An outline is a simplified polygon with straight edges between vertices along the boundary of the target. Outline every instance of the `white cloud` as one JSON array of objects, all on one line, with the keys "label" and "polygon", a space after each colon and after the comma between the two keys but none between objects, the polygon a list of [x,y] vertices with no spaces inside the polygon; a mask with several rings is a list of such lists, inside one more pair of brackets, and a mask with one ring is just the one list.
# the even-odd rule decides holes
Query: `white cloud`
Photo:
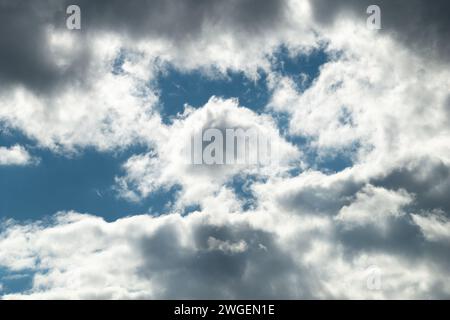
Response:
[{"label": "white cloud", "polygon": [[[183,217],[177,213],[156,217],[145,215],[128,217],[109,223],[98,217],[72,212],[58,214],[50,225],[36,224],[24,226],[10,222],[7,231],[0,235],[0,265],[19,271],[32,268],[35,273],[31,289],[20,293],[4,295],[6,299],[41,298],[76,299],[184,298],[248,298],[252,297],[269,298],[408,298],[429,297],[433,294],[433,287],[444,281],[446,274],[435,272],[432,262],[422,261],[416,263],[413,271],[407,258],[392,254],[371,254],[363,252],[350,256],[335,241],[332,235],[336,230],[329,218],[291,216],[281,212],[258,211],[245,213],[237,212],[222,212],[209,209]],[[375,265],[380,271],[381,286],[375,289],[368,284],[373,274],[367,271]],[[450,288],[444,286],[442,294],[448,293]]]},{"label": "white cloud", "polygon": [[373,175],[377,172],[386,172],[410,158],[416,158],[422,155],[432,155],[448,163],[450,155],[448,148],[443,147],[443,141],[448,141],[450,136],[446,113],[450,75],[447,69],[433,61],[424,59],[407,50],[387,36],[366,30],[346,20],[323,30],[330,40],[328,51],[336,57],[321,67],[320,75],[306,91],[299,93],[290,79],[275,77],[271,83],[275,90],[270,106],[273,110],[289,112],[292,116],[290,123],[290,134],[304,136],[312,139],[312,147],[317,148],[319,152],[334,152],[354,146],[359,147],[354,157],[356,162],[362,166],[367,174]]},{"label": "white cloud", "polygon": [[356,225],[378,225],[383,228],[387,228],[387,224],[390,218],[397,218],[404,215],[403,208],[406,205],[412,202],[411,196],[403,190],[397,191],[390,191],[382,188],[378,188],[368,185],[356,194],[356,198],[349,206],[343,206],[336,218],[338,221],[342,222],[347,226],[351,228],[353,224]]},{"label": "white cloud", "polygon": [[209,237],[207,242],[210,250],[219,250],[224,252],[235,253],[239,253],[244,252],[246,251],[248,247],[246,242],[242,240],[238,242],[234,243],[230,243],[229,241],[224,241],[217,239],[213,237]]},{"label": "white cloud", "polygon": [[[116,179],[123,196],[136,200],[145,197],[158,188],[176,185],[183,186],[179,196],[179,204],[191,204],[201,202],[210,195],[217,193],[226,182],[235,175],[244,174],[256,174],[262,176],[282,175],[294,163],[300,163],[301,152],[281,137],[272,118],[265,115],[259,115],[249,109],[239,106],[236,100],[224,100],[213,97],[203,107],[196,109],[188,109],[185,114],[166,129],[160,140],[155,139],[155,151],[144,155],[137,155],[130,158],[124,165],[125,175]],[[273,150],[271,155],[273,162],[259,165],[250,164],[236,165],[193,165],[187,162],[184,153],[190,137],[206,128],[215,128],[222,129],[231,128],[254,129],[264,134],[271,143]]]},{"label": "white cloud", "polygon": [[19,145],[15,145],[10,147],[0,147],[0,166],[13,165],[28,165],[34,163],[39,160],[32,157],[24,147]]},{"label": "white cloud", "polygon": [[[294,267],[283,255],[271,233],[259,227],[248,225],[249,217],[236,213],[223,213],[210,211],[183,217],[177,214],[154,217],[145,215],[126,218],[109,223],[97,217],[70,212],[59,214],[51,226],[38,225],[30,226],[10,225],[8,233],[1,235],[0,252],[0,264],[14,269],[34,268],[36,272],[31,290],[20,295],[8,295],[4,298],[135,298],[188,297],[191,289],[193,295],[209,297],[208,292],[217,289],[216,295],[226,297],[252,295],[253,291],[246,293],[246,286],[258,286],[258,279],[263,275],[267,282],[259,285],[268,290],[260,292],[264,296],[289,295],[281,290],[285,288],[283,284],[289,276],[297,277]],[[270,274],[270,266],[264,263],[264,272],[258,265],[258,261],[273,261],[281,268],[282,274]],[[16,251],[15,259],[9,259],[8,255],[15,243],[25,251]],[[223,282],[226,278],[241,279],[229,283],[228,288]],[[182,278],[185,286],[178,286]],[[221,284],[213,287],[211,281]],[[261,250],[260,245],[265,246],[266,250]],[[213,277],[207,281],[202,277]],[[31,254],[36,260],[29,260]],[[16,261],[22,259],[20,266]]]},{"label": "white cloud", "polygon": [[450,243],[450,221],[443,214],[438,212],[433,214],[433,213],[425,216],[416,214],[412,215],[413,220],[420,228],[423,234],[427,240],[435,242],[439,242]]},{"label": "white cloud", "polygon": [[138,143],[143,141],[142,135],[146,136],[149,131],[158,132],[159,117],[153,114],[152,107],[156,101],[156,97],[143,83],[149,79],[142,79],[131,73],[114,74],[112,68],[114,60],[119,52],[120,47],[115,38],[106,37],[101,39],[93,39],[93,50],[96,50],[96,59],[90,62],[90,68],[91,72],[84,83],[73,83],[69,88],[65,88],[60,92],[48,95],[37,94],[25,88],[19,86],[0,94],[0,119],[12,127],[20,130],[27,136],[37,141],[38,145],[58,151],[75,151],[79,148],[93,146],[100,150],[115,149]]}]

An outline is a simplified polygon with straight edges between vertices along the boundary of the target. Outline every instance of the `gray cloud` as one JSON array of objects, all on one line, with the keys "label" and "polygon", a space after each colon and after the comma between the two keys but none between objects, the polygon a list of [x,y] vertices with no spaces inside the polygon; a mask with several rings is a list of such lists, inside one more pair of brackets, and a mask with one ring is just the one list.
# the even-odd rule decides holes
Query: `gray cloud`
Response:
[{"label": "gray cloud", "polygon": [[[283,21],[285,2],[273,0],[265,1],[250,0],[238,1],[193,1],[134,0],[128,1],[87,1],[83,0],[62,2],[53,0],[23,1],[0,0],[0,80],[4,86],[9,85],[20,84],[39,92],[46,92],[67,83],[84,83],[90,60],[89,35],[103,31],[119,33],[135,39],[140,38],[162,38],[173,42],[180,46],[198,38],[202,32],[209,32],[209,26],[219,26],[224,33],[231,32],[242,37],[271,30]],[[82,31],[72,31],[77,33],[77,53],[69,66],[59,67],[54,60],[46,35],[49,27],[59,30],[64,29],[67,17],[65,10],[69,4],[76,4],[81,7]]]},{"label": "gray cloud", "polygon": [[[446,275],[450,266],[450,252],[448,244],[440,242],[429,242],[425,240],[418,226],[413,223],[409,215],[396,218],[389,218],[387,231],[381,232],[373,225],[359,226],[349,230],[338,226],[336,233],[336,242],[342,243],[344,250],[344,257],[349,261],[361,254],[388,254],[403,260],[410,266],[419,265],[425,262],[438,274]],[[428,290],[423,296],[418,296],[415,298],[428,299],[447,299],[450,297],[449,293],[444,290],[433,289]],[[395,298],[395,292],[392,292],[390,297]],[[437,282],[432,286],[440,286]]]},{"label": "gray cloud", "polygon": [[382,0],[315,0],[311,2],[315,18],[321,23],[326,24],[332,23],[337,19],[347,16],[352,16],[358,20],[364,25],[367,18],[366,8],[370,5],[375,4],[380,6],[382,18],[382,31],[391,34],[403,43],[414,50],[431,58],[437,57],[448,61],[450,54],[450,20],[448,17],[450,10],[450,2],[445,0],[428,1],[424,0],[396,1]]},{"label": "gray cloud", "polygon": [[174,40],[190,40],[203,31],[207,31],[208,25],[218,25],[224,28],[222,32],[235,31],[244,33],[266,31],[280,23],[283,19],[285,5],[284,1],[269,0],[263,2],[256,0],[233,0],[224,2],[219,0],[190,0],[186,1],[166,0],[133,0],[125,2],[118,0],[109,1],[105,0],[93,1],[83,0],[67,1],[67,4],[78,4],[82,9],[85,28],[103,29],[110,31],[125,32],[132,36],[145,37],[153,36],[164,37]]},{"label": "gray cloud", "polygon": [[346,257],[350,260],[355,256],[362,253],[388,253],[393,255],[411,259],[412,260],[416,259],[421,260],[426,252],[424,240],[417,225],[413,224],[411,220],[407,215],[402,217],[391,217],[387,219],[387,229],[382,232],[375,226],[371,224],[353,227],[352,229],[348,229],[338,226],[336,234],[337,240],[344,245]]},{"label": "gray cloud", "polygon": [[[145,262],[139,273],[145,278],[150,278],[154,281],[164,283],[164,291],[160,297],[174,299],[207,299],[212,297],[216,299],[277,299],[298,297],[309,298],[317,295],[320,291],[319,284],[312,274],[293,261],[291,256],[276,244],[274,234],[252,228],[246,225],[221,226],[205,225],[200,225],[193,230],[196,249],[182,247],[180,236],[172,226],[166,226],[150,237],[142,239],[140,248]],[[226,241],[230,243],[245,241],[246,245],[246,250],[242,252],[225,252],[221,250],[212,250],[208,246],[208,241],[211,237],[220,241]]]},{"label": "gray cloud", "polygon": [[[214,26],[223,33],[232,33],[236,37],[244,39],[249,37],[262,36],[266,33],[276,33],[277,27],[285,23],[287,15],[287,2],[272,0],[265,1],[247,0],[217,1],[135,0],[125,2],[117,0],[109,1],[104,0],[92,1],[85,0],[69,1],[40,0],[32,2],[21,0],[14,1],[2,0],[0,4],[0,80],[4,86],[10,84],[23,84],[32,89],[40,91],[46,91],[67,82],[82,82],[89,67],[89,45],[85,38],[88,34],[102,31],[115,32],[134,38],[163,38],[179,45],[187,45]],[[447,40],[450,36],[450,23],[447,15],[450,5],[447,1],[435,1],[431,4],[423,0],[406,1],[376,1],[382,8],[383,31],[391,33],[410,47],[424,54],[433,54],[445,59],[450,56],[450,46]],[[65,8],[70,4],[78,4],[82,10],[82,30],[79,34],[79,51],[76,58],[67,67],[61,68],[53,61],[51,52],[46,39],[46,29],[50,26],[57,29],[65,28]],[[358,1],[354,0],[340,1],[319,0],[311,2],[318,22],[327,23],[333,21],[343,12],[351,13],[364,23],[366,17],[365,8],[374,1]]]},{"label": "gray cloud", "polygon": [[277,200],[280,206],[290,211],[294,211],[302,213],[335,215],[342,207],[351,203],[352,201],[352,197],[359,191],[363,184],[350,180],[348,181],[336,181],[327,186],[310,186],[284,194]]},{"label": "gray cloud", "polygon": [[[276,31],[286,20],[287,2],[274,0],[262,1],[253,0],[233,1],[204,0],[196,1],[133,0],[125,2],[116,0],[110,1],[101,0],[95,1],[82,0],[61,2],[52,0],[20,1],[1,0],[0,6],[0,80],[4,86],[8,84],[23,84],[35,90],[44,91],[69,81],[81,82],[89,66],[89,46],[84,37],[90,33],[104,31],[121,33],[134,38],[151,37],[164,38],[180,45],[191,41],[214,26],[223,33],[231,32],[237,37],[257,36]],[[411,1],[377,1],[382,10],[383,31],[391,33],[410,47],[423,53],[446,59],[450,56],[450,23],[447,14],[450,10],[450,3],[444,0],[431,3],[423,0]],[[78,44],[80,48],[79,53],[68,67],[61,68],[52,59],[52,55],[46,40],[46,28],[51,26],[57,29],[65,28],[65,8],[70,4],[78,4],[82,9],[82,27]],[[328,23],[339,17],[340,12],[350,12],[364,23],[366,17],[365,8],[374,1],[343,0],[339,1],[320,0],[311,2],[315,16],[320,23]]]},{"label": "gray cloud", "polygon": [[450,187],[450,168],[439,159],[427,158],[413,160],[401,167],[397,168],[383,177],[374,179],[373,184],[394,190],[403,189],[415,195],[415,200],[411,209],[417,211],[428,211],[438,209],[448,213],[450,212],[450,201],[448,194]]},{"label": "gray cloud", "polygon": [[59,71],[50,59],[50,53],[45,45],[46,41],[43,27],[51,21],[51,13],[48,9],[48,2],[9,1],[3,0],[0,4],[0,80],[4,83],[24,83],[32,87],[36,87],[41,88],[57,81]]},{"label": "gray cloud", "polygon": [[54,61],[52,52],[47,37],[50,27],[57,29],[65,26],[65,11],[62,3],[52,0],[42,0],[30,2],[21,0],[15,1],[1,0],[0,5],[0,78],[4,90],[7,85],[20,84],[39,92],[49,91],[62,84],[79,81],[84,78],[85,73],[89,66],[89,53],[86,43],[81,40],[78,44],[77,54],[68,66],[61,67]]}]

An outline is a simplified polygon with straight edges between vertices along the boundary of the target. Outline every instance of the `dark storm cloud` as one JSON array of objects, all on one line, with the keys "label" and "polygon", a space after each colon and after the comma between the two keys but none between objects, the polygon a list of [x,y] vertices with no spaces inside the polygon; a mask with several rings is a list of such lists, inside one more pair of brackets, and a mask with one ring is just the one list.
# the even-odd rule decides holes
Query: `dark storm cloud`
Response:
[{"label": "dark storm cloud", "polygon": [[67,4],[76,4],[81,7],[86,28],[113,30],[120,32],[125,32],[133,36],[144,37],[149,35],[162,36],[177,40],[189,39],[196,36],[210,25],[217,25],[223,28],[223,31],[251,32],[266,31],[275,26],[283,20],[285,1],[271,0],[264,1],[256,0],[231,0],[227,1],[215,0],[132,0],[128,1],[114,0],[100,0],[94,1],[84,0],[66,1]]},{"label": "dark storm cloud", "polygon": [[[187,1],[167,0],[132,0],[128,1],[110,0],[85,1],[85,0],[72,1],[40,0],[35,1],[17,0],[0,0],[0,84],[3,89],[12,84],[21,84],[36,91],[45,92],[69,81],[82,83],[89,68],[89,43],[86,37],[90,34],[103,31],[121,33],[133,38],[163,38],[177,43],[194,40],[202,31],[208,31],[208,26],[214,25],[221,27],[223,31],[238,34],[256,33],[271,29],[281,20],[284,13],[284,2],[275,0],[262,1],[254,0],[230,1],[208,0],[191,0]],[[66,11],[68,4],[78,4],[81,8],[82,30],[74,31],[77,35],[77,54],[68,66],[61,67],[56,64],[49,46],[47,36],[49,27],[56,29],[65,29]]]},{"label": "dark storm cloud", "polygon": [[[446,274],[450,267],[450,246],[446,243],[426,241],[419,227],[414,223],[409,215],[405,215],[401,217],[390,217],[387,222],[385,231],[381,231],[373,224],[358,226],[349,229],[338,226],[336,232],[336,242],[343,243],[344,255],[349,261],[363,253],[370,254],[388,254],[400,258],[413,267],[426,261],[435,272],[439,274]],[[427,295],[419,298],[450,298],[449,294],[443,291],[428,290]]]},{"label": "dark storm cloud", "polygon": [[22,0],[0,0],[0,77],[1,89],[8,89],[8,85],[23,85],[35,91],[42,92],[51,91],[58,86],[71,82],[82,82],[89,66],[90,54],[87,43],[78,40],[76,53],[70,63],[64,67],[58,66],[54,59],[54,54],[49,45],[48,36],[52,31],[65,27],[66,12],[61,2],[53,0],[28,1]]},{"label": "dark storm cloud", "polygon": [[47,42],[44,27],[51,23],[53,11],[49,9],[49,1],[19,1],[2,0],[0,3],[0,81],[3,88],[5,84],[16,83],[23,83],[32,87],[37,87],[41,88],[51,84],[57,80],[59,71],[50,59],[51,55],[49,49],[46,45]]},{"label": "dark storm cloud", "polygon": [[392,0],[314,0],[309,2],[311,2],[314,14],[318,22],[326,24],[332,23],[337,19],[351,15],[357,19],[361,19],[361,23],[365,25],[365,22],[368,16],[366,10],[369,5],[375,4],[379,6],[381,10],[382,26],[382,32],[386,32],[391,34],[411,48],[430,58],[437,57],[443,59],[448,60],[450,56],[450,21],[449,17],[450,11],[450,1],[446,0],[437,0],[433,1],[421,0],[398,1]]},{"label": "dark storm cloud", "polygon": [[444,111],[446,116],[446,122],[449,127],[450,127],[450,94],[449,94],[446,99]]},{"label": "dark storm cloud", "polygon": [[[376,253],[389,254],[402,258],[412,266],[426,261],[435,272],[441,274],[446,274],[450,266],[450,245],[444,241],[430,241],[425,238],[420,228],[412,219],[410,213],[424,215],[433,215],[437,212],[448,216],[450,209],[449,193],[450,189],[450,168],[439,159],[428,157],[410,161],[401,167],[397,168],[383,176],[369,181],[372,185],[395,191],[404,190],[413,195],[414,201],[404,208],[405,215],[398,217],[388,217],[383,230],[378,226],[373,224],[355,225],[350,228],[344,225],[337,225],[335,235],[336,241],[343,244],[347,258],[350,259],[362,253]],[[430,295],[422,298],[450,298],[447,292],[437,289],[428,291]]]},{"label": "dark storm cloud", "polygon": [[278,204],[285,209],[291,211],[298,212],[302,214],[320,214],[335,215],[344,206],[348,205],[352,202],[355,195],[362,187],[363,183],[358,182],[351,180],[344,180],[340,181],[336,181],[326,186],[319,185],[315,186],[309,186],[305,187],[300,190],[289,191],[282,195],[277,200]]},{"label": "dark storm cloud", "polygon": [[450,211],[450,167],[445,164],[439,159],[425,158],[412,161],[404,166],[396,169],[384,176],[373,180],[372,183],[376,186],[380,186],[385,188],[394,190],[403,189],[415,196],[414,204],[411,209],[418,211],[442,210],[448,214]]},{"label": "dark storm cloud", "polygon": [[345,252],[349,260],[353,255],[357,255],[363,252],[368,253],[389,253],[396,256],[401,256],[413,258],[423,255],[424,240],[419,227],[413,223],[409,216],[403,216],[401,217],[387,217],[386,220],[385,230],[381,231],[379,227],[373,224],[356,225],[349,228],[338,225],[336,234],[337,240],[344,245]]},{"label": "dark storm cloud", "polygon": [[[163,298],[180,299],[236,298],[247,299],[260,299],[269,298],[276,299],[298,297],[309,298],[320,293],[319,284],[306,269],[299,267],[292,259],[290,255],[276,244],[274,234],[252,228],[246,225],[221,226],[201,225],[193,229],[195,249],[184,247],[177,231],[173,226],[165,226],[152,236],[142,239],[140,247],[145,262],[140,271],[142,276],[164,284]],[[245,242],[248,248],[241,252],[229,252],[209,248],[208,241],[211,237],[220,241],[227,241],[231,243]],[[296,250],[303,250],[300,245]]]},{"label": "dark storm cloud", "polygon": [[[90,33],[101,31],[111,31],[125,34],[133,38],[150,37],[161,37],[174,41],[179,45],[190,43],[202,32],[208,32],[211,26],[218,26],[222,32],[232,32],[235,36],[245,38],[249,36],[262,35],[266,32],[276,32],[277,26],[285,22],[286,9],[286,1],[270,0],[232,0],[228,1],[212,0],[132,0],[128,1],[110,0],[91,1],[87,0],[66,1],[46,0],[29,1],[23,0],[0,0],[0,83],[3,89],[10,84],[23,84],[35,90],[45,91],[70,81],[82,82],[89,67],[89,54],[88,43],[79,38],[77,57],[67,66],[63,68],[56,64],[46,38],[46,31],[49,26],[56,28],[65,28],[66,8],[68,4],[79,4],[82,11],[82,30],[78,33],[81,38]],[[438,1],[428,2],[423,0],[401,1],[318,0],[311,2],[318,21],[324,23],[330,22],[339,17],[339,13],[348,12],[361,19],[362,24],[367,16],[365,12],[368,5],[375,3],[381,5],[383,30],[392,33],[406,44],[425,54],[435,52],[440,57],[448,59],[450,55],[450,20],[448,16],[450,9],[450,1]]]}]

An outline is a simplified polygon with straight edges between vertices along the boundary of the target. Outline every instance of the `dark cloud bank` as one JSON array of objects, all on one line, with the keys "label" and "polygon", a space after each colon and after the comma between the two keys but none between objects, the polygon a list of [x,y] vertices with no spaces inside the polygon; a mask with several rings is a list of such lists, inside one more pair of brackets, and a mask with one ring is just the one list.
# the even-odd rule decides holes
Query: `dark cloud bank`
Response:
[{"label": "dark cloud bank", "polygon": [[[51,60],[52,55],[46,40],[46,31],[49,26],[59,29],[65,27],[66,9],[69,4],[78,4],[82,9],[82,30],[79,34],[82,39],[91,32],[111,31],[138,38],[145,37],[162,37],[179,43],[192,41],[212,25],[220,26],[223,32],[232,32],[238,36],[262,36],[266,33],[273,32],[286,20],[287,10],[286,1],[268,0],[233,0],[229,1],[211,0],[190,0],[186,1],[168,0],[133,0],[129,1],[105,0],[90,1],[86,0],[67,1],[45,0],[30,1],[22,0],[0,0],[0,82],[5,86],[11,84],[22,84],[36,91],[46,91],[64,83],[77,81],[81,82],[89,66],[89,55],[88,44],[81,39],[78,44],[81,48],[79,56],[68,67],[60,68]],[[383,30],[393,34],[413,49],[432,56],[438,56],[446,61],[450,55],[450,20],[448,16],[450,9],[450,2],[444,0],[438,1],[414,0],[410,1],[375,1],[381,7]],[[366,18],[365,9],[374,1],[340,0],[341,1],[319,0],[311,2],[314,14],[319,23],[331,23],[342,15],[362,20]]]},{"label": "dark cloud bank", "polygon": [[367,16],[366,12],[367,6],[375,4],[379,6],[381,10],[382,32],[390,33],[404,44],[414,50],[430,58],[437,58],[448,61],[450,56],[450,21],[449,17],[450,9],[450,2],[445,0],[428,1],[424,0],[397,1],[388,0],[316,0],[311,2],[314,14],[318,22],[325,24],[333,23],[337,19],[342,19],[350,16],[364,24]]},{"label": "dark cloud bank", "polygon": [[[30,2],[25,0],[0,0],[0,80],[3,85],[20,84],[39,92],[45,92],[68,82],[82,82],[89,67],[89,48],[88,38],[90,34],[107,31],[122,34],[132,38],[161,38],[181,44],[194,40],[211,25],[220,26],[223,31],[250,35],[261,34],[274,28],[283,21],[285,6],[284,1],[270,0],[265,1],[249,0],[238,1],[200,0],[179,1],[173,0],[134,0],[128,1],[108,0],[86,1],[82,0],[72,1],[39,0]],[[72,3],[81,7],[82,29],[78,33],[79,56],[68,67],[62,68],[58,67],[53,60],[46,36],[49,26],[57,30],[66,28],[66,7]]]}]

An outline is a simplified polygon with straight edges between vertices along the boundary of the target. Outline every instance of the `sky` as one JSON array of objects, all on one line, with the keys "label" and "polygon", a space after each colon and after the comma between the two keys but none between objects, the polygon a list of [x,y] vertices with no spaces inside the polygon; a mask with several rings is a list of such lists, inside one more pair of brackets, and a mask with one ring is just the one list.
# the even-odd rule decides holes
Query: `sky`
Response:
[{"label": "sky", "polygon": [[[107,1],[5,0],[0,2],[0,294],[3,299],[437,299],[450,298],[450,201],[450,89],[448,1],[390,1],[266,0],[197,1],[155,0]],[[181,157],[189,137],[206,128],[255,128],[270,140],[275,161],[256,165],[189,164]],[[81,29],[69,30],[66,25],[68,5],[77,4],[81,11]],[[380,29],[368,28],[366,7],[376,2],[380,9]]]}]

